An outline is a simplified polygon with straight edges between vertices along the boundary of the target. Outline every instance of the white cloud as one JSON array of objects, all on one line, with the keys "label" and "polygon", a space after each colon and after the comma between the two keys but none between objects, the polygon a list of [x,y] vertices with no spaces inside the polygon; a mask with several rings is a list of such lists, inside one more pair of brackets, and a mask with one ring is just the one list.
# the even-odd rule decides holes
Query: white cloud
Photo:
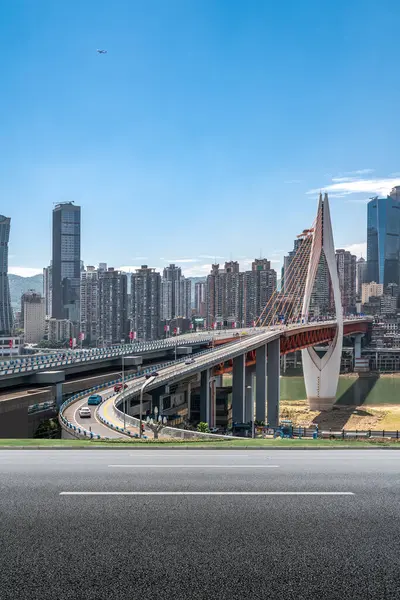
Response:
[{"label": "white cloud", "polygon": [[133,257],[132,260],[146,260],[149,258],[146,256],[135,256],[137,257]]},{"label": "white cloud", "polygon": [[223,259],[224,257],[225,256],[217,255],[201,255],[198,257],[202,258],[214,260],[217,259]]},{"label": "white cloud", "polygon": [[353,254],[355,254],[359,259],[361,256],[366,259],[367,253],[367,243],[365,242],[361,242],[359,243],[355,243],[345,246],[344,247],[345,250],[349,251]]},{"label": "white cloud", "polygon": [[400,177],[390,177],[386,178],[366,179],[353,179],[350,181],[339,182],[327,185],[321,188],[315,188],[306,193],[310,195],[319,193],[321,189],[324,191],[328,192],[331,197],[335,197],[334,194],[338,194],[347,195],[355,193],[361,193],[382,196],[386,196],[395,185],[400,185]]},{"label": "white cloud", "polygon": [[186,277],[196,277],[205,276],[209,274],[211,269],[211,265],[209,262],[208,264],[198,265],[186,268],[183,269],[183,275]]},{"label": "white cloud", "polygon": [[190,258],[176,259],[172,259],[160,258],[160,260],[167,262],[171,264],[175,264],[192,263],[198,262],[198,259],[196,258]]},{"label": "white cloud", "polygon": [[356,175],[356,176],[370,174],[374,172],[374,169],[370,169],[366,168],[367,169],[362,169],[349,172],[348,172],[343,175],[347,175],[351,176]]},{"label": "white cloud", "polygon": [[38,274],[42,274],[43,270],[42,268],[34,268],[13,266],[9,266],[8,273],[18,275],[22,277],[30,277]]},{"label": "white cloud", "polygon": [[343,182],[347,182],[352,181],[355,179],[352,177],[334,177],[333,176],[332,181],[336,183]]}]

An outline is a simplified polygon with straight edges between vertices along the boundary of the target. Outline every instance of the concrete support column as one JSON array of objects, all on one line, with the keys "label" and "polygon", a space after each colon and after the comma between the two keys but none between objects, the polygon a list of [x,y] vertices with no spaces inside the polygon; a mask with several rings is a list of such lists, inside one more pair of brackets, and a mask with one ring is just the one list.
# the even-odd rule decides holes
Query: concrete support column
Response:
[{"label": "concrete support column", "polygon": [[244,422],[245,389],[245,354],[243,354],[233,359],[232,398],[232,419],[233,423],[240,423]]},{"label": "concrete support column", "polygon": [[280,340],[279,338],[268,343],[267,348],[267,353],[268,357],[267,364],[267,419],[270,426],[275,427],[279,425],[279,412],[280,390]]},{"label": "concrete support column", "polygon": [[210,369],[206,369],[201,372],[200,381],[200,421],[203,422],[210,423]]},{"label": "concrete support column", "polygon": [[245,409],[244,422],[247,423],[254,421],[254,380],[255,370],[252,368],[246,368],[245,377]]},{"label": "concrete support column", "polygon": [[61,382],[57,382],[55,388],[56,386],[56,395],[55,393],[56,399],[56,403],[58,408],[60,407],[62,403],[63,391],[63,383]]},{"label": "concrete support column", "polygon": [[189,422],[191,418],[191,382],[188,382],[187,387],[187,418]]},{"label": "concrete support column", "polygon": [[[151,411],[152,415],[154,412],[154,408],[157,407],[159,411],[159,415],[160,414],[162,413],[161,398],[165,393],[165,389],[164,387],[160,387],[155,389],[150,392],[151,398]],[[129,414],[129,410],[128,408],[128,412]]]},{"label": "concrete support column", "polygon": [[364,334],[359,334],[355,336],[354,358],[354,359],[358,359],[361,358],[361,342],[363,335]]},{"label": "concrete support column", "polygon": [[264,422],[266,419],[266,345],[256,348],[256,411],[255,420]]},{"label": "concrete support column", "polygon": [[210,421],[209,423],[210,427],[216,427],[216,384],[215,377],[210,377]]}]

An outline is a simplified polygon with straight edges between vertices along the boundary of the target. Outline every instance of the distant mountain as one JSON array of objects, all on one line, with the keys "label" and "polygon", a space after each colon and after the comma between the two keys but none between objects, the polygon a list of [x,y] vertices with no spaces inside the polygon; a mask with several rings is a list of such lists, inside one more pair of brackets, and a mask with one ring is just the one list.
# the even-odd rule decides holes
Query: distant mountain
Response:
[{"label": "distant mountain", "polygon": [[10,289],[11,303],[12,307],[16,310],[20,310],[21,304],[21,297],[23,293],[29,290],[34,290],[38,292],[43,293],[43,275],[39,274],[29,277],[24,277],[13,274],[8,275]]}]

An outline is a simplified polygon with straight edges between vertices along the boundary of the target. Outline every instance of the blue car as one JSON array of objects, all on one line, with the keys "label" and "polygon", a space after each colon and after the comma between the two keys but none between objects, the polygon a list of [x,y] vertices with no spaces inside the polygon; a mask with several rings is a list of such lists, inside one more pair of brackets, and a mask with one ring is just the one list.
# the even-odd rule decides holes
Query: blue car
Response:
[{"label": "blue car", "polygon": [[102,396],[97,394],[95,395],[91,395],[88,400],[88,405],[99,405],[102,401]]}]

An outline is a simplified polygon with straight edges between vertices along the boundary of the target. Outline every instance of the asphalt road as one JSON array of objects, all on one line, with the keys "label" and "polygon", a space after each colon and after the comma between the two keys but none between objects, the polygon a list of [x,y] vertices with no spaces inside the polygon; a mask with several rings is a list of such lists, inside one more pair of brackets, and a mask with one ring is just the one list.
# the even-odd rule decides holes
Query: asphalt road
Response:
[{"label": "asphalt road", "polygon": [[[75,402],[65,409],[64,414],[68,421],[79,427],[81,426],[87,430],[91,430],[94,434],[98,434],[102,437],[115,438],[121,437],[121,433],[113,431],[112,429],[102,424],[96,416],[96,412],[99,406],[93,405],[89,407],[91,411],[91,417],[80,418],[79,409],[87,405],[89,395],[84,398]],[[110,387],[103,390],[99,390],[97,393],[104,397],[108,396],[113,390],[113,386]]]},{"label": "asphalt road", "polygon": [[[134,450],[42,451],[0,451],[0,596],[2,600],[93,599],[241,599],[380,599],[400,597],[399,512],[400,490],[400,452],[387,450],[345,451],[250,451]],[[63,495],[78,491],[83,495]]]}]

